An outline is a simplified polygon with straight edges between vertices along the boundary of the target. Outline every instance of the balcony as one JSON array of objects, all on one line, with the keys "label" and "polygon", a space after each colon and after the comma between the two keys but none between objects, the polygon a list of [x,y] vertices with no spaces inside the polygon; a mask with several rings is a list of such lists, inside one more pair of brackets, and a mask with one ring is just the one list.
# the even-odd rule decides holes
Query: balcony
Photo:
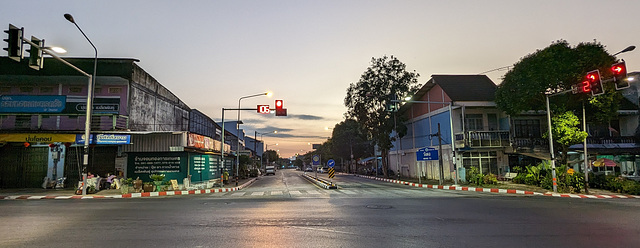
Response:
[{"label": "balcony", "polygon": [[511,144],[509,131],[467,131],[469,132],[459,133],[455,134],[456,140],[456,147],[482,148],[503,147],[509,147]]}]

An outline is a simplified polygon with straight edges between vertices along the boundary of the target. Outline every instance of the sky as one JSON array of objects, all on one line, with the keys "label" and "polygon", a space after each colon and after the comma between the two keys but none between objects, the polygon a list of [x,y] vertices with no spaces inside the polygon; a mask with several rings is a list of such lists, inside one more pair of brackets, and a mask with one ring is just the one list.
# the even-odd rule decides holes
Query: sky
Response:
[{"label": "sky", "polygon": [[[95,45],[101,58],[137,58],[142,68],[192,108],[199,110],[218,122],[222,116],[222,108],[237,108],[239,98],[271,91],[274,96],[248,98],[241,101],[242,108],[252,108],[259,104],[274,105],[274,100],[282,99],[288,112],[287,118],[263,115],[250,111],[241,111],[242,127],[248,135],[253,136],[255,132],[268,133],[261,136],[270,149],[277,149],[283,158],[312,151],[311,144],[323,143],[331,134],[330,128],[344,119],[344,100],[349,84],[357,82],[373,58],[392,55],[420,74],[419,82],[423,84],[434,74],[476,74],[512,65],[525,56],[562,38],[574,46],[581,42],[598,41],[612,54],[631,45],[640,46],[640,36],[637,12],[640,8],[640,1],[591,1],[587,0],[529,1],[464,0],[460,1],[424,0],[333,0],[311,1],[302,0],[174,1],[143,0],[75,1],[5,1],[0,10],[0,24],[7,28],[9,23],[25,29],[25,35],[45,39],[47,46],[65,47],[68,57],[93,57],[94,51],[75,26],[62,16],[69,13]],[[626,61],[629,71],[640,71],[640,50],[618,55]],[[485,73],[498,85],[507,70]],[[225,111],[225,118],[237,118],[237,112]]]}]

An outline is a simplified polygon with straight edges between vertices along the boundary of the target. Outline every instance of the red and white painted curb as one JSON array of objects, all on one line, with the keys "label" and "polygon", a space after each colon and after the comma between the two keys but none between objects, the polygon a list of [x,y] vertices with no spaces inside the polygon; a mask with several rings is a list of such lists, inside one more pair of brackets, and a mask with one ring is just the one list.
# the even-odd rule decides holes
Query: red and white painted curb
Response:
[{"label": "red and white painted curb", "polygon": [[0,200],[24,200],[47,199],[102,199],[125,198],[134,198],[147,197],[164,196],[187,195],[191,195],[228,192],[237,191],[249,185],[254,182],[258,178],[255,178],[239,186],[231,188],[226,188],[208,189],[198,190],[176,191],[151,192],[137,193],[131,193],[119,195],[88,195],[84,196],[80,195],[73,195],[57,196],[53,195],[37,196],[25,195],[3,196],[0,195]]},{"label": "red and white painted curb", "polygon": [[397,180],[373,177],[372,176],[356,175],[354,176],[370,179],[393,183],[406,185],[416,187],[436,189],[451,190],[464,191],[481,192],[494,193],[517,194],[524,195],[547,196],[555,197],[574,198],[603,199],[640,199],[640,196],[628,195],[595,195],[573,194],[549,193],[543,193],[528,191],[509,189],[487,188],[466,187],[460,186],[453,186],[433,185],[421,184]]}]

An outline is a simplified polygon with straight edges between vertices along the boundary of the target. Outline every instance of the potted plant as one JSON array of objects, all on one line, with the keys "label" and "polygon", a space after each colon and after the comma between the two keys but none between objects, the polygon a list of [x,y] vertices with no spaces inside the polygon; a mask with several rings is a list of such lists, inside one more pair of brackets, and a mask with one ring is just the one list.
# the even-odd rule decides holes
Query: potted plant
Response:
[{"label": "potted plant", "polygon": [[152,182],[144,182],[143,185],[143,191],[146,192],[152,192],[154,188],[154,183]]},{"label": "potted plant", "polygon": [[133,184],[133,179],[131,178],[127,178],[125,179],[121,179],[121,184],[120,189],[122,194],[126,194],[129,193],[129,189]]},{"label": "potted plant", "polygon": [[161,191],[161,190],[165,176],[164,174],[152,174],[151,173],[150,178],[153,182],[156,187],[156,190],[154,190],[158,192]]}]

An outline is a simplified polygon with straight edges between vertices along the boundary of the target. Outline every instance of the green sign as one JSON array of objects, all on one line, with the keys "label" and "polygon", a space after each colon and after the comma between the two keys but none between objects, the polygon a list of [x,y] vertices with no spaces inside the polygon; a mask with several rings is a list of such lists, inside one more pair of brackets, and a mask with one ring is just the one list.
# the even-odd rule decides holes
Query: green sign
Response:
[{"label": "green sign", "polygon": [[127,176],[134,179],[139,178],[144,181],[150,181],[149,175],[154,174],[165,174],[165,180],[177,179],[180,183],[187,175],[187,155],[183,153],[128,153]]}]

